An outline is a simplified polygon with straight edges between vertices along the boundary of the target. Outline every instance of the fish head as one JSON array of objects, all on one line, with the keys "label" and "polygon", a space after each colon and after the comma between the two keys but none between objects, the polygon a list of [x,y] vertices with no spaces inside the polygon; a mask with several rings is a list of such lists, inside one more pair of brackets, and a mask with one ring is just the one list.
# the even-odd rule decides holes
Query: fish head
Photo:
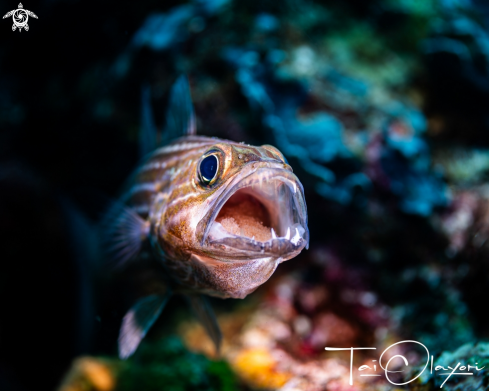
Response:
[{"label": "fish head", "polygon": [[160,238],[162,246],[167,254],[175,254],[174,258],[192,258],[208,266],[206,273],[212,273],[217,263],[239,274],[239,267],[247,267],[255,261],[275,264],[273,268],[245,288],[241,287],[239,293],[227,295],[233,297],[242,297],[253,290],[273,273],[277,264],[297,256],[309,243],[306,205],[302,185],[285,158],[278,149],[270,145],[257,147],[219,140],[198,151],[194,159],[189,160],[187,170],[181,172],[182,178],[187,175],[187,184],[184,190],[180,187],[168,199],[178,198],[185,200],[171,208],[167,208],[160,221]]}]

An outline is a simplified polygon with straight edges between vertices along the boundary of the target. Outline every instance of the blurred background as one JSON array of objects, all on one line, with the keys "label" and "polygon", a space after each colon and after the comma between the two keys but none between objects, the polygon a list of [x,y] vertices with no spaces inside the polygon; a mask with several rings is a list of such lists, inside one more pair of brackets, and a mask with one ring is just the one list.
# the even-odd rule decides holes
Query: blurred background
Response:
[{"label": "blurred background", "polygon": [[[489,275],[489,4],[483,0],[355,0],[333,1],[266,0],[124,1],[30,0],[22,5],[39,17],[29,19],[30,31],[11,31],[12,18],[1,19],[0,48],[0,390],[272,390],[387,390],[392,386],[382,378],[360,378],[355,369],[353,386],[349,386],[349,355],[324,352],[325,347],[372,346],[380,353],[356,354],[354,368],[378,358],[383,349],[399,340],[418,340],[428,347],[437,365],[489,363],[487,293]],[[245,300],[213,300],[224,335],[223,356],[215,357],[211,343],[180,298],[173,299],[134,357],[126,361],[117,360],[117,336],[122,316],[150,281],[154,272],[109,273],[97,251],[97,221],[139,161],[138,137],[142,116],[142,90],[149,87],[156,124],[162,126],[170,86],[181,73],[188,75],[196,112],[198,133],[258,145],[270,143],[282,150],[304,186],[309,213],[310,249],[280,266],[270,280]],[[489,377],[484,372],[445,383],[444,388],[475,390],[487,388]],[[427,373],[405,387],[428,390],[440,388],[440,378]],[[399,351],[424,366],[424,352],[400,347]],[[18,7],[17,2],[0,1],[0,15]],[[403,372],[404,380],[414,372]]]}]

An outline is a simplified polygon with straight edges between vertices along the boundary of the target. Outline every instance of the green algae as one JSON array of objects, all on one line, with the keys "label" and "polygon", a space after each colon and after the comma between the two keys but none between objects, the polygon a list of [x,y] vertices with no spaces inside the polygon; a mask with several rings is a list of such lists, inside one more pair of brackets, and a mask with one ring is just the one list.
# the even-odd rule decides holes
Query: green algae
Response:
[{"label": "green algae", "polygon": [[182,391],[191,390],[214,391],[230,391],[238,389],[235,377],[227,363],[221,360],[215,361],[209,360],[205,356],[188,351],[177,337],[169,337],[156,341],[145,341],[134,355],[122,365],[117,378],[117,391],[130,391],[134,390],[155,391]]}]

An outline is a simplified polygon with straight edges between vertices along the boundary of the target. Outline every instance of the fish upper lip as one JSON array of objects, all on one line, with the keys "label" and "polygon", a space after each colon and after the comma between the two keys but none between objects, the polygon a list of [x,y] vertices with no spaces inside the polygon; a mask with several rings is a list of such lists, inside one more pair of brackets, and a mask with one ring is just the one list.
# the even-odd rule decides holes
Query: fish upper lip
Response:
[{"label": "fish upper lip", "polygon": [[[232,180],[220,196],[205,228],[202,238],[202,245],[222,244],[227,245],[232,248],[243,251],[270,255],[270,253],[296,253],[286,259],[288,259],[297,254],[305,247],[307,248],[309,243],[309,234],[307,226],[307,213],[302,184],[292,172],[281,167],[266,165],[254,169],[246,175],[240,178],[238,176]],[[228,240],[214,240],[210,243],[210,233],[211,229],[214,224],[220,224],[215,221],[222,208],[231,197],[241,189],[258,187],[265,183],[275,182],[276,180],[286,185],[290,192],[290,200],[295,210],[290,212],[291,226],[292,230],[288,229],[281,237],[272,230],[272,238],[266,242],[262,242],[243,236],[238,236],[230,234]]]}]

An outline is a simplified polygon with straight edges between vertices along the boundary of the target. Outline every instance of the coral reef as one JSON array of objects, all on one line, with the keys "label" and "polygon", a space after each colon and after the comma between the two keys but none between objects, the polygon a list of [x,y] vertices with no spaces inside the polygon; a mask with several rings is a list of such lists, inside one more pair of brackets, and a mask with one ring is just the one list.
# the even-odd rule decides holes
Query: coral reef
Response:
[{"label": "coral reef", "polygon": [[[224,333],[223,355],[243,381],[254,388],[290,390],[322,390],[381,389],[385,386],[371,378],[358,378],[353,388],[349,384],[350,367],[348,361],[349,354],[333,356],[325,351],[325,347],[382,346],[396,338],[395,324],[391,323],[391,310],[379,301],[375,294],[362,285],[361,272],[346,268],[331,254],[325,259],[317,256],[325,251],[315,255],[304,272],[285,273],[272,279],[261,292],[254,307],[245,307],[232,314],[223,315],[220,319]],[[187,345],[193,350],[213,356],[212,343],[199,325],[192,322],[181,325],[181,333]],[[360,353],[355,359],[359,362],[365,361],[368,356]]]},{"label": "coral reef", "polygon": [[[449,367],[453,368],[458,366],[459,370],[458,373],[473,373],[473,375],[463,376],[458,376],[454,374],[452,378],[446,381],[446,377],[440,376],[440,372],[436,371],[424,371],[416,383],[409,384],[410,389],[421,389],[425,390],[438,389],[442,384],[444,389],[451,390],[484,390],[487,386],[488,378],[484,371],[489,365],[489,345],[486,343],[468,343],[451,352],[447,351],[443,353],[433,361],[433,367],[445,372],[453,372],[447,368]],[[473,367],[467,369],[470,364]],[[418,368],[413,372],[421,370]]]}]

